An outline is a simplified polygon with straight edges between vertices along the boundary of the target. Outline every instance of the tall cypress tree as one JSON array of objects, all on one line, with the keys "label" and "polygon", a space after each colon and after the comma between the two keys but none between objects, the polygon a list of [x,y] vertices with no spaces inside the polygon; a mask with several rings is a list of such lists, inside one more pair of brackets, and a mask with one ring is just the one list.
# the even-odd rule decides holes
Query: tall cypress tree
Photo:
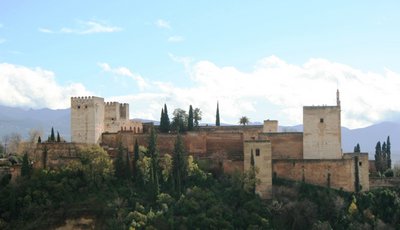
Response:
[{"label": "tall cypress tree", "polygon": [[386,142],[383,142],[382,146],[381,159],[381,164],[382,170],[383,172],[387,170],[387,151]]},{"label": "tall cypress tree", "polygon": [[41,141],[41,137],[39,135],[38,139],[38,143],[39,143],[43,142]]},{"label": "tall cypress tree", "polygon": [[32,169],[32,168],[29,161],[28,156],[28,155],[26,152],[23,156],[23,160],[21,168],[21,176],[24,177],[29,177],[31,173]]},{"label": "tall cypress tree", "polygon": [[61,142],[61,140],[59,132],[57,130],[57,142]]},{"label": "tall cypress tree", "polygon": [[382,172],[382,166],[381,161],[382,157],[381,154],[382,150],[380,141],[378,141],[375,148],[375,165],[376,169],[378,172]]},{"label": "tall cypress tree", "polygon": [[251,188],[252,194],[255,194],[256,188],[256,179],[255,162],[253,152],[251,152],[250,167],[250,178],[249,178],[252,184],[251,183]]},{"label": "tall cypress tree", "polygon": [[387,166],[390,170],[391,168],[391,149],[390,136],[388,136],[387,139],[386,151],[387,155]]},{"label": "tall cypress tree", "polygon": [[55,136],[54,129],[52,126],[50,140],[51,142],[55,142]]},{"label": "tall cypress tree", "polygon": [[163,107],[161,111],[160,121],[159,130],[162,132],[164,132],[164,128],[165,124],[164,125],[165,119]]},{"label": "tall cypress tree", "polygon": [[137,139],[135,140],[134,151],[133,168],[133,174],[135,182],[135,183],[138,182],[139,178],[139,174],[138,176],[139,171],[138,167],[139,153],[139,146],[137,140]]},{"label": "tall cypress tree", "polygon": [[188,131],[192,131],[194,126],[193,114],[193,110],[192,105],[190,105],[188,119]]},{"label": "tall cypress tree", "polygon": [[152,187],[155,196],[159,195],[159,160],[157,148],[156,143],[157,142],[156,137],[157,139],[156,134],[154,128],[151,128],[151,131],[148,144],[148,153],[151,159],[151,181],[153,188]]},{"label": "tall cypress tree", "polygon": [[181,135],[178,133],[174,148],[173,163],[173,181],[175,193],[179,196],[183,192],[184,188],[184,184],[186,176],[187,163],[186,160],[184,147]]},{"label": "tall cypress tree", "polygon": [[220,121],[219,106],[219,102],[217,102],[216,118],[216,126],[220,126]]},{"label": "tall cypress tree", "polygon": [[115,165],[115,176],[119,179],[120,179],[124,178],[125,174],[124,160],[123,159],[124,150],[121,141],[118,146],[117,155],[114,163]]}]

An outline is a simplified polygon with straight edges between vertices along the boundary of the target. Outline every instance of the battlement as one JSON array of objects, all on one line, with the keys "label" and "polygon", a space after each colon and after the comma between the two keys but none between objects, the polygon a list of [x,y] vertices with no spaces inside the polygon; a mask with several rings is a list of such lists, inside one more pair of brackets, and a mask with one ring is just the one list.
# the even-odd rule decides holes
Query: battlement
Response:
[{"label": "battlement", "polygon": [[121,103],[117,102],[105,102],[105,106],[108,107],[112,107],[117,106]]}]

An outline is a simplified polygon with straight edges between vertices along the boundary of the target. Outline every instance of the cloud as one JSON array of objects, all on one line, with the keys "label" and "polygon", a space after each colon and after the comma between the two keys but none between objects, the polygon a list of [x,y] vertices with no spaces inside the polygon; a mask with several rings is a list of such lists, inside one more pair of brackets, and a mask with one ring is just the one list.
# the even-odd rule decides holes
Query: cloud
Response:
[{"label": "cloud", "polygon": [[98,63],[98,65],[103,71],[111,73],[117,75],[122,76],[129,77],[135,81],[136,81],[140,89],[142,90],[148,87],[149,85],[143,77],[138,74],[135,74],[130,71],[127,67],[123,67],[111,68],[111,66],[107,63]]},{"label": "cloud", "polygon": [[103,33],[107,33],[118,32],[122,30],[122,28],[109,25],[109,24],[102,22],[92,20],[90,21],[78,21],[77,24],[77,28],[69,28],[65,27],[60,29],[61,30],[56,31],[46,28],[39,28],[38,30],[43,33],[53,33],[74,34],[78,34],[83,35],[88,34]]},{"label": "cloud", "polygon": [[158,19],[155,23],[156,26],[160,28],[167,29],[171,29],[170,23],[169,22],[162,19]]},{"label": "cloud", "polygon": [[46,28],[38,28],[39,31],[43,33],[53,33],[55,32],[51,30]]},{"label": "cloud", "polygon": [[61,86],[56,82],[54,73],[50,71],[39,68],[31,68],[5,63],[0,63],[0,104],[10,106],[34,108],[48,108],[55,109],[68,108],[70,105],[70,96],[91,95],[82,84],[73,83],[65,86]]},{"label": "cloud", "polygon": [[185,41],[183,40],[185,39],[181,36],[170,36],[168,39],[169,42],[175,42],[176,43]]},{"label": "cloud", "polygon": [[[334,62],[324,59],[311,59],[301,65],[290,64],[275,56],[271,56],[260,60],[256,63],[251,71],[242,71],[232,66],[219,66],[209,61],[200,61],[190,64],[190,74],[191,86],[182,86],[164,82],[151,82],[152,88],[157,94],[146,92],[133,96],[126,95],[117,98],[130,103],[136,109],[132,111],[133,116],[141,114],[151,114],[151,116],[142,118],[158,118],[161,107],[166,102],[169,107],[170,113],[176,108],[188,109],[190,104],[201,109],[203,113],[203,121],[214,122],[216,104],[219,99],[222,122],[237,124],[239,117],[245,115],[249,117],[251,121],[261,121],[265,119],[278,119],[282,125],[293,125],[302,123],[302,107],[306,105],[336,105],[336,90],[338,85],[341,93],[342,117],[342,124],[350,128],[363,127],[383,120],[394,113],[400,114],[400,102],[398,98],[398,90],[400,86],[400,74],[389,70],[380,73],[366,72],[344,64]],[[178,57],[171,56],[185,65],[189,65]]]}]

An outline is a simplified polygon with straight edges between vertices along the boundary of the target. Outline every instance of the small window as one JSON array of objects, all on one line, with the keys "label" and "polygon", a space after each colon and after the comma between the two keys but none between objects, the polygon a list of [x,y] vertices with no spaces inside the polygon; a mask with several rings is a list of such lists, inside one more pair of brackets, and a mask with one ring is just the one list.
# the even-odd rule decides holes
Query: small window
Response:
[{"label": "small window", "polygon": [[362,162],[359,162],[359,166],[362,166]]},{"label": "small window", "polygon": [[324,119],[322,118],[320,118],[320,123],[323,123],[324,121]]},{"label": "small window", "polygon": [[89,106],[85,105],[85,109],[89,108],[87,107]]},{"label": "small window", "polygon": [[260,156],[260,149],[256,149],[256,156]]},{"label": "small window", "polygon": [[77,107],[79,110],[81,106],[79,105]]}]

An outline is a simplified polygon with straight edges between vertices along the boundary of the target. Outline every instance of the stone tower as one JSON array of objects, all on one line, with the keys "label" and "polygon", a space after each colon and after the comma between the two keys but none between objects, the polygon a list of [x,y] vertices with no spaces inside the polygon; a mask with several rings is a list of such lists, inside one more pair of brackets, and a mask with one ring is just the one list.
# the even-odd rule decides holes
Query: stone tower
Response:
[{"label": "stone tower", "polygon": [[270,141],[266,140],[248,140],[244,142],[244,170],[247,171],[250,169],[251,163],[251,155],[253,152],[255,166],[259,170],[255,177],[259,180],[259,184],[256,185],[256,191],[262,199],[267,199],[272,197],[272,154],[271,145]]},{"label": "stone tower", "polygon": [[100,143],[101,135],[104,131],[104,118],[105,112],[104,99],[99,97],[71,97],[71,141],[77,143]]},{"label": "stone tower", "polygon": [[337,106],[303,106],[303,123],[304,127],[303,138],[303,149],[304,159],[342,159],[341,138],[341,108],[340,104],[339,91],[337,91]]}]

